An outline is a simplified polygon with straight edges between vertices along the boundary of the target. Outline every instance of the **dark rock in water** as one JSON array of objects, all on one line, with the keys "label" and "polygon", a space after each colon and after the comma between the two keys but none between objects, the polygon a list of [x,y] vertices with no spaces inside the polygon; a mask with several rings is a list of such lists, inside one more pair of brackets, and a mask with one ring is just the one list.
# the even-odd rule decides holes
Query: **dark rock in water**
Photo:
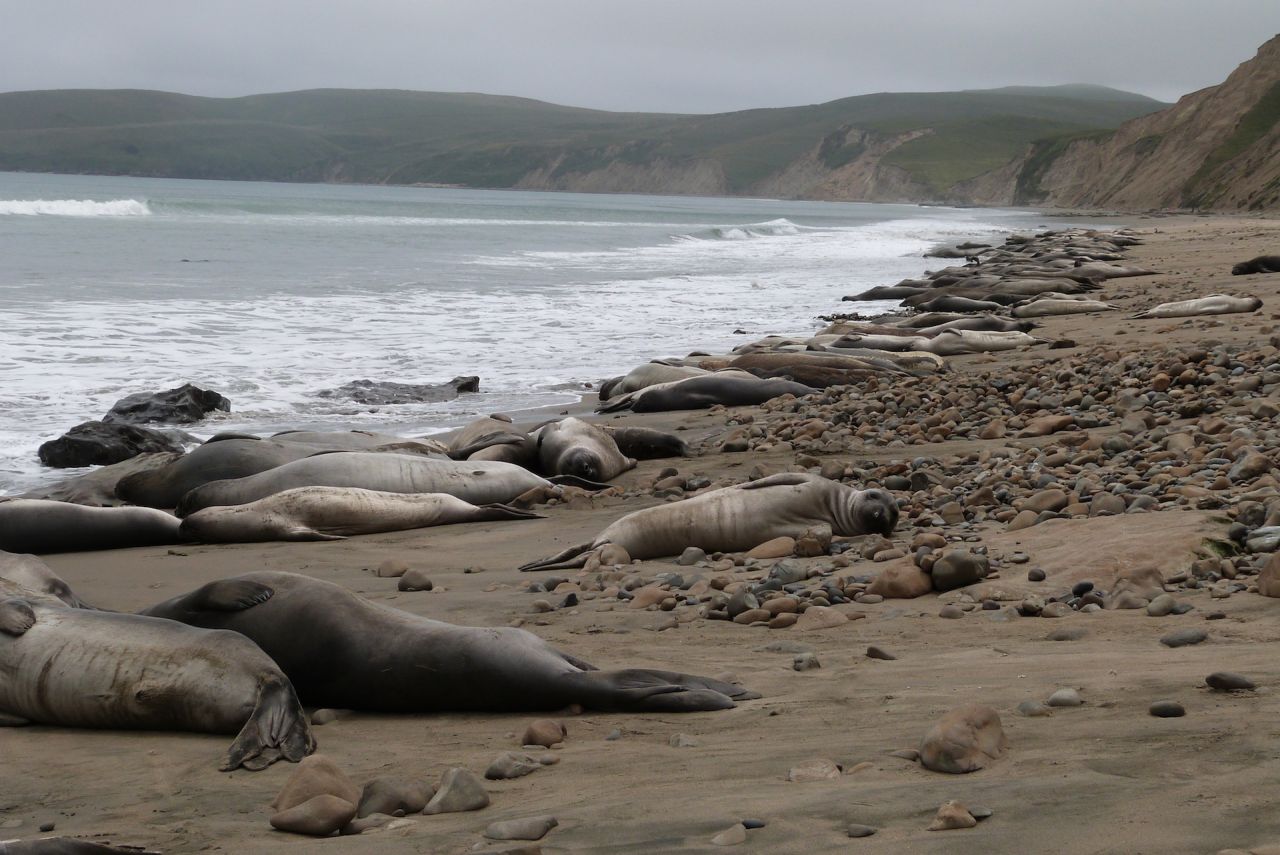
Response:
[{"label": "dark rock in water", "polygon": [[461,392],[479,392],[479,376],[459,376],[444,384],[410,384],[387,381],[356,380],[334,389],[323,390],[317,393],[318,397],[348,399],[363,405],[386,405],[412,403],[430,403],[454,400]]},{"label": "dark rock in water", "polygon": [[203,420],[208,413],[217,410],[231,412],[230,401],[215,391],[201,389],[189,383],[174,389],[153,393],[140,393],[127,396],[117,401],[103,418],[103,422],[115,424],[136,424],[157,423],[189,424]]},{"label": "dark rock in water", "polygon": [[47,466],[62,468],[115,464],[135,457],[140,454],[154,452],[183,452],[183,446],[178,440],[160,431],[128,424],[110,424],[100,421],[89,421],[73,427],[60,438],[43,443],[38,450],[39,459]]}]

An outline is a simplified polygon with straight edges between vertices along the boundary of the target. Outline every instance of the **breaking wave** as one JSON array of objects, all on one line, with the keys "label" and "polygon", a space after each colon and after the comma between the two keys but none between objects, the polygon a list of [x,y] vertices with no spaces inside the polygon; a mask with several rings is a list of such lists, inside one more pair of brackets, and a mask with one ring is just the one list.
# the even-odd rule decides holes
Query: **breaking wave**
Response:
[{"label": "breaking wave", "polygon": [[152,212],[147,202],[134,199],[122,199],[103,201],[64,199],[47,200],[43,199],[33,200],[0,200],[0,215],[91,217],[132,217],[149,216]]}]

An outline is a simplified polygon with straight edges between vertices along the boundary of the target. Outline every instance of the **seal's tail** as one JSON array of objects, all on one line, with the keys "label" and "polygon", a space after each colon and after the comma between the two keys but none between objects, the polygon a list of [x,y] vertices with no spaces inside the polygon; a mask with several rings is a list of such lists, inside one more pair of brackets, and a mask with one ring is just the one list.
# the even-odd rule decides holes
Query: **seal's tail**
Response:
[{"label": "seal's tail", "polygon": [[264,680],[259,689],[256,706],[227,753],[220,768],[223,772],[243,767],[251,771],[258,771],[281,759],[297,762],[314,751],[316,744],[304,711],[290,682],[281,675]]},{"label": "seal's tail", "polygon": [[759,694],[735,685],[708,678],[668,671],[644,669],[625,669],[609,671],[589,671],[574,676],[583,688],[582,704],[588,708],[606,711],[635,712],[691,712],[725,710],[735,707],[735,701],[759,698]]},{"label": "seal's tail", "polygon": [[478,506],[485,513],[477,519],[482,520],[531,519],[541,519],[545,517],[531,511],[519,509],[507,504],[493,503]]},{"label": "seal's tail", "polygon": [[558,475],[547,478],[547,480],[554,484],[564,486],[573,486],[592,491],[599,491],[608,489],[612,486],[608,483],[598,482],[572,475]]},{"label": "seal's tail", "polygon": [[585,565],[588,557],[595,546],[591,541],[568,548],[552,556],[522,565],[518,569],[523,572],[546,570],[579,568]]}]

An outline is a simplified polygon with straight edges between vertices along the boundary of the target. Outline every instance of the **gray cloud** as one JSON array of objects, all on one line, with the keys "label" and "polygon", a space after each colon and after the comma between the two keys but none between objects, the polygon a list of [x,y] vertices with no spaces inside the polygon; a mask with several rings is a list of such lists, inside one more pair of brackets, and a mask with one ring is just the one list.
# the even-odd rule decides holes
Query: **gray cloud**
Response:
[{"label": "gray cloud", "polygon": [[154,0],[48,0],[9,5],[0,35],[0,83],[6,90],[60,88],[146,88],[219,96],[331,86],[491,92],[614,110],[702,112],[819,102],[866,92],[939,90],[1020,84],[1095,83],[1136,91],[1166,100],[1218,82],[1280,29],[1280,4],[1272,0],[1237,0],[1215,4],[1194,0],[898,0],[735,0],[365,0],[359,3],[305,0],[205,0],[195,3]]}]

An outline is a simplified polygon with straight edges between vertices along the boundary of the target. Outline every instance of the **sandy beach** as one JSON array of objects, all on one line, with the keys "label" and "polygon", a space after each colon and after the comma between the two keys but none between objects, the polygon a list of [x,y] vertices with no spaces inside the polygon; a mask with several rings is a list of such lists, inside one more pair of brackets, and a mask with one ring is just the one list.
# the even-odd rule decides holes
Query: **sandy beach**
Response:
[{"label": "sandy beach", "polygon": [[[1053,519],[1012,532],[993,509],[939,527],[905,515],[891,539],[908,555],[890,562],[863,558],[860,541],[842,555],[795,559],[851,581],[910,561],[909,545],[919,531],[937,532],[989,550],[996,576],[958,592],[831,606],[851,619],[827,630],[771,629],[702,618],[695,606],[640,610],[583,587],[580,605],[536,612],[535,600],[559,604],[565,594],[526,590],[549,577],[586,584],[577,570],[520,574],[516,566],[589,539],[623,514],[669,500],[652,489],[664,469],[714,481],[839,464],[883,477],[895,463],[928,457],[967,494],[975,468],[999,468],[999,449],[1071,451],[1063,436],[967,438],[898,446],[860,437],[833,451],[773,442],[768,450],[724,454],[717,446],[746,414],[765,429],[797,416],[774,406],[602,417],[605,423],[676,429],[698,452],[688,459],[646,461],[613,481],[621,490],[539,509],[545,520],[445,526],[331,542],[160,547],[46,556],[46,561],[87,601],[107,609],[133,611],[219,578],[253,570],[287,570],[339,583],[375,601],[447,622],[495,626],[522,625],[555,646],[602,667],[666,668],[738,681],[764,696],[723,712],[681,715],[593,713],[560,716],[569,731],[554,764],[518,780],[485,782],[493,803],[480,812],[409,817],[395,828],[323,841],[271,830],[269,804],[294,767],[282,762],[258,772],[216,770],[227,737],[179,733],[130,733],[39,727],[0,729],[0,837],[34,837],[45,822],[62,834],[167,852],[464,853],[509,850],[480,836],[497,820],[551,813],[560,825],[527,852],[637,853],[725,851],[711,837],[746,818],[765,820],[736,850],[766,853],[1212,853],[1221,850],[1280,851],[1280,817],[1271,809],[1280,756],[1271,745],[1280,708],[1277,602],[1215,583],[1168,588],[1190,612],[1153,618],[1143,609],[1072,612],[1056,619],[1012,615],[1026,597],[1059,597],[1084,580],[1108,591],[1125,571],[1155,565],[1168,582],[1209,556],[1203,541],[1224,538],[1243,495],[1279,495],[1273,477],[1182,493],[1186,500],[1155,511]],[[1280,248],[1280,220],[1174,217],[1127,220],[1144,241],[1124,258],[1159,275],[1107,280],[1099,296],[1119,311],[1044,318],[1036,336],[1074,345],[947,358],[949,372],[926,381],[940,391],[992,371],[1017,385],[1082,364],[1118,366],[1136,391],[1149,389],[1151,355],[1216,345],[1257,354],[1260,367],[1276,360],[1280,275],[1231,276],[1231,264]],[[379,775],[436,780],[451,766],[481,772],[502,751],[516,750],[530,714],[357,715],[315,728],[319,748],[359,784]],[[889,752],[914,748],[943,713],[971,702],[999,711],[1009,748],[986,768],[966,775],[936,773]],[[1154,304],[1217,293],[1258,296],[1264,305],[1257,313],[1171,320],[1130,320],[1131,313]],[[645,582],[666,571],[737,582],[765,578],[772,561],[751,567],[677,566],[673,559],[630,566]],[[1255,431],[1249,443],[1277,464],[1274,417],[1251,421],[1246,404],[1278,389],[1272,383],[1214,414]],[[926,831],[938,806],[952,798],[993,813],[972,829]],[[374,570],[388,558],[428,571],[436,590],[404,594]],[[1021,716],[1017,706],[1073,687],[1085,703],[1040,717]],[[788,770],[821,757],[842,765],[839,778],[788,782]],[[1224,693],[1205,688],[1206,675],[1237,671],[1257,683],[1257,691]],[[1207,629],[1207,642],[1171,650],[1158,639],[1183,627]],[[1070,481],[1120,463],[1039,463]],[[1185,718],[1153,718],[1147,707],[1166,698],[1186,706]],[[1099,443],[1122,432],[1119,419],[1075,432]],[[822,667],[798,673],[791,660],[802,648],[814,651]],[[1201,415],[1160,426],[1196,434]],[[1238,560],[1231,573],[1245,587],[1253,557]],[[939,617],[944,603],[969,606],[960,620]],[[878,829],[870,838],[850,839],[851,822]],[[1075,641],[1046,640],[1064,627],[1084,631]],[[891,662],[867,657],[869,644],[893,653]],[[1028,568],[1043,569],[1045,581],[1028,581]],[[855,307],[811,306],[814,315]],[[877,395],[899,389],[883,379]]]}]

